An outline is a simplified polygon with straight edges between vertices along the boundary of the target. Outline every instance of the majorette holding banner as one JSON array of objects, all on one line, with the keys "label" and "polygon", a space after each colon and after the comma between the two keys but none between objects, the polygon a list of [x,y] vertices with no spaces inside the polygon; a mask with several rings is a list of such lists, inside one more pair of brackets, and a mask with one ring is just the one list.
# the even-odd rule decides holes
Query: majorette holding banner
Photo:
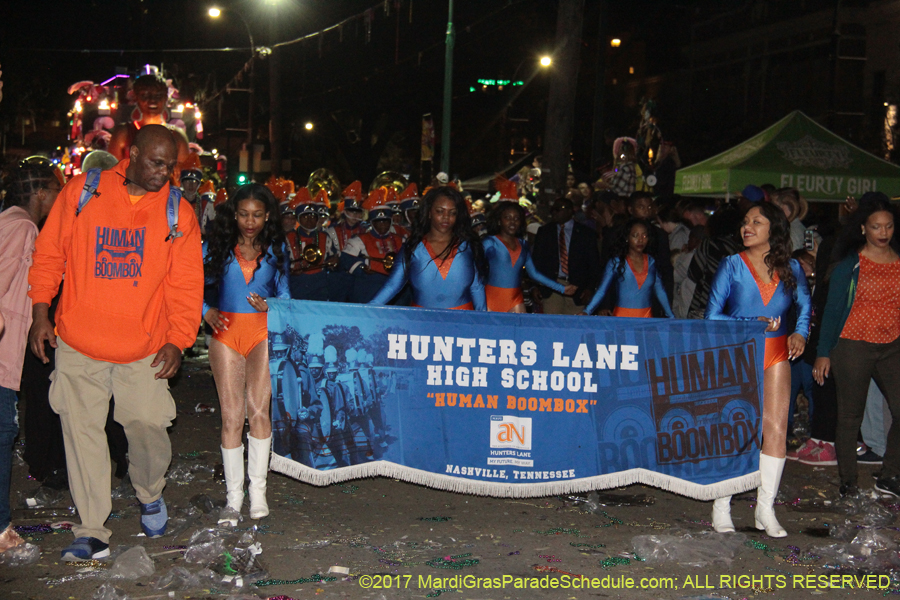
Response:
[{"label": "majorette holding banner", "polygon": [[734,321],[701,321],[524,315],[279,300],[269,299],[268,321],[272,383],[273,454],[270,468],[308,483],[322,485],[379,474],[445,490],[503,497],[532,497],[644,483],[704,501],[758,487],[758,454],[760,450],[764,323]]}]

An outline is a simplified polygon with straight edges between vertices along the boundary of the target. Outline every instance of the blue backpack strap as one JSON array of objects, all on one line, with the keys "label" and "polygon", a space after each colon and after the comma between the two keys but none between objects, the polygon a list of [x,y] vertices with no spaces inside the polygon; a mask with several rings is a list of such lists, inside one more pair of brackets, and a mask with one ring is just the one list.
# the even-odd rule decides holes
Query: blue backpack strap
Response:
[{"label": "blue backpack strap", "polygon": [[86,173],[87,177],[76,208],[76,216],[80,215],[81,212],[90,199],[94,196],[99,196],[98,187],[102,170],[98,168],[91,168]]},{"label": "blue backpack strap", "polygon": [[169,233],[165,241],[170,241],[183,236],[182,232],[178,231],[178,221],[180,202],[182,195],[181,190],[171,185],[167,203],[167,220],[169,228]]}]

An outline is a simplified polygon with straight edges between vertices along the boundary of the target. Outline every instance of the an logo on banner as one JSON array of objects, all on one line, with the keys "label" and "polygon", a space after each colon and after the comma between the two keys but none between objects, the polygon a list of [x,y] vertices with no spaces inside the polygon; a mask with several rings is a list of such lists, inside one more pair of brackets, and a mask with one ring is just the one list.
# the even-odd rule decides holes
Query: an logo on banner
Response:
[{"label": "an logo on banner", "polygon": [[509,448],[523,450],[532,450],[532,418],[492,415],[490,424],[491,448]]},{"label": "an logo on banner", "polygon": [[650,359],[645,362],[650,382],[653,416],[657,432],[657,460],[659,464],[695,463],[701,460],[720,457],[730,457],[760,450],[761,428],[756,355],[758,351],[755,340],[744,344],[720,347]]}]

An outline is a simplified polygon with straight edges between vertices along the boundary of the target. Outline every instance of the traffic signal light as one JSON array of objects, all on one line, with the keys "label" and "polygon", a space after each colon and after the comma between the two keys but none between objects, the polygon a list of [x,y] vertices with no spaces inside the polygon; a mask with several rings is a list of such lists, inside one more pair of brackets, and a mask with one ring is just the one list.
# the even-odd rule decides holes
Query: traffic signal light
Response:
[{"label": "traffic signal light", "polygon": [[245,173],[239,173],[236,181],[238,185],[243,185],[249,183],[249,178],[247,174]]}]

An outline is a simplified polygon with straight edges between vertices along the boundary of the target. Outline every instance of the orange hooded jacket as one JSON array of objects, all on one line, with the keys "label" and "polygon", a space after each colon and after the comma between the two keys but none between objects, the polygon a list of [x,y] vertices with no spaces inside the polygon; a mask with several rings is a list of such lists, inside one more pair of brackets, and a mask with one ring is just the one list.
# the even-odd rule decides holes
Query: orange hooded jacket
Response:
[{"label": "orange hooded jacket", "polygon": [[169,229],[166,213],[169,183],[158,192],[148,192],[135,204],[131,203],[123,180],[129,161],[125,159],[112,169],[102,173],[98,187],[99,195],[92,198],[77,217],[76,209],[87,176],[74,177],[62,190],[37,239],[32,268],[29,273],[30,296],[34,304],[49,303],[56,294],[64,273],[66,282],[56,314],[56,332],[72,348],[95,360],[124,364],[145,358],[157,352],[168,342],[181,349],[191,346],[195,340],[200,321],[203,291],[203,270],[199,227],[191,205],[184,200],[180,202],[178,228],[183,236],[165,242]]}]

